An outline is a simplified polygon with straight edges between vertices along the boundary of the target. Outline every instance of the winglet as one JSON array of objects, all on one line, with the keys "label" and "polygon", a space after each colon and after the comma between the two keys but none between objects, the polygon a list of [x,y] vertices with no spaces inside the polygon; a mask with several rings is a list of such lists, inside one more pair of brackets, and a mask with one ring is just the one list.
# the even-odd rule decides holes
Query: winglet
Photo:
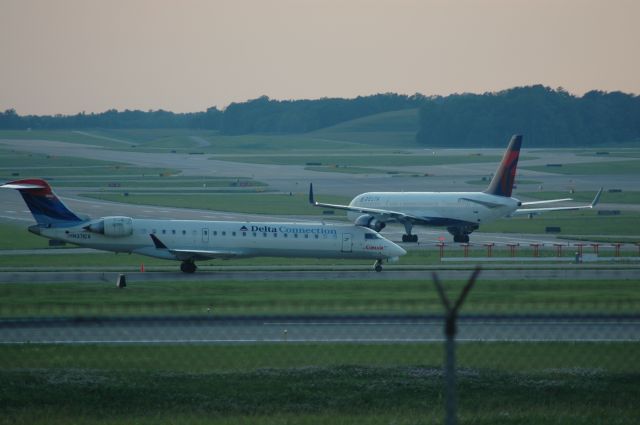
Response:
[{"label": "winglet", "polygon": [[157,249],[168,249],[166,245],[161,241],[153,234],[150,234],[150,236],[154,244]]},{"label": "winglet", "polygon": [[601,187],[595,196],[591,204],[591,208],[594,208],[599,202],[601,195],[603,191],[603,188]]},{"label": "winglet", "polygon": [[310,183],[309,196],[309,203],[315,206],[316,204],[316,202],[314,198],[313,187],[312,183]]}]

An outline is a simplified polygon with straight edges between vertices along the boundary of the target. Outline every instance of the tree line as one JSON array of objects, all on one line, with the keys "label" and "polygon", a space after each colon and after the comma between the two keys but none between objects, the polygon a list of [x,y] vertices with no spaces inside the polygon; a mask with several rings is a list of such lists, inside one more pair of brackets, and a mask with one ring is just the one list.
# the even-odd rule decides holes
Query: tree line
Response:
[{"label": "tree line", "polygon": [[378,113],[418,107],[423,97],[419,95],[410,96],[387,93],[349,99],[335,98],[326,98],[315,100],[272,100],[265,96],[240,103],[232,103],[223,111],[212,107],[203,112],[177,113],[162,110],[150,111],[131,110],[119,111],[113,109],[100,113],[68,115],[42,116],[30,115],[22,116],[12,109],[0,113],[0,129],[23,129],[46,130],[101,128],[109,129],[154,128],[183,128],[219,130],[222,134],[234,135],[256,133],[304,133],[337,124],[346,121]]},{"label": "tree line", "polygon": [[640,96],[616,92],[591,91],[580,97],[572,95],[561,88],[553,89],[539,85],[525,87],[519,87],[495,93],[473,94],[462,94],[429,98],[420,107],[417,142],[429,146],[447,146],[502,147],[513,133],[524,134],[526,146],[565,147],[617,143],[640,142]]},{"label": "tree line", "polygon": [[96,128],[110,129],[161,128],[210,129],[228,135],[253,134],[282,134],[305,133],[374,114],[405,109],[419,108],[419,130],[416,137],[418,143],[428,146],[452,146],[501,147],[513,133],[525,134],[527,146],[581,146],[608,143],[640,142],[640,96],[618,92],[591,91],[580,97],[571,94],[561,88],[553,89],[540,85],[535,85],[481,94],[458,94],[426,97],[419,94],[411,96],[388,93],[347,99],[339,98],[325,98],[314,100],[273,100],[265,96],[240,103],[233,103],[223,110],[212,107],[203,112],[177,113],[162,110],[148,111],[132,110],[118,111],[114,109],[99,113],[45,116],[28,115],[22,116],[12,109],[0,113],[0,129],[69,130]]}]

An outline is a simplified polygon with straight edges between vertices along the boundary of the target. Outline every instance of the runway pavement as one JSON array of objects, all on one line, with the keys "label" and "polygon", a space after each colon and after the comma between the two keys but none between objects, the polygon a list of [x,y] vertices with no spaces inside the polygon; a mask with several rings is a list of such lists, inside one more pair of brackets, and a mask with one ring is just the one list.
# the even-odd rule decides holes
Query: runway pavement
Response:
[{"label": "runway pavement", "polygon": [[[204,281],[212,283],[226,281],[270,281],[315,280],[431,280],[432,272],[436,271],[442,280],[467,280],[472,272],[469,268],[452,270],[439,268],[399,269],[389,265],[379,274],[365,266],[349,266],[350,269],[342,270],[327,267],[309,266],[312,270],[283,270],[275,267],[239,268],[233,271],[199,271],[193,274],[169,271],[163,272],[133,272],[125,273],[128,285],[133,285],[137,282],[177,282]],[[533,267],[528,269],[516,268],[499,268],[482,270],[480,277],[483,280],[517,281],[528,280],[599,280],[605,282],[613,280],[638,280],[640,273],[639,268],[543,268]],[[87,271],[7,271],[0,273],[0,284],[15,283],[25,284],[79,282],[102,284],[115,284],[119,272]]]},{"label": "runway pavement", "polygon": [[[322,317],[289,316],[285,317],[224,317],[95,319],[81,320],[74,319],[42,320],[0,320],[0,344],[44,343],[49,344],[225,344],[250,343],[387,343],[438,342],[443,341],[443,321],[438,316],[414,317],[408,316]],[[459,324],[458,342],[487,341],[549,342],[553,341],[576,342],[640,341],[640,315],[625,316],[471,316],[461,318]]]}]

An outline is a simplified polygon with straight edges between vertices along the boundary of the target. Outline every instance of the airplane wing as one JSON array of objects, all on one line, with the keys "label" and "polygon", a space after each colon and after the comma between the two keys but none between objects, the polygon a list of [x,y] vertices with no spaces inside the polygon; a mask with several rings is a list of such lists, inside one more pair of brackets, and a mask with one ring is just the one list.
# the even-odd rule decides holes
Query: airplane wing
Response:
[{"label": "airplane wing", "polygon": [[434,224],[430,220],[416,216],[400,212],[389,210],[373,208],[331,204],[322,203],[315,201],[314,197],[312,184],[310,184],[309,199],[309,203],[317,207],[341,210],[357,212],[364,214],[368,214],[383,222],[410,222],[414,224],[430,225]]},{"label": "airplane wing", "polygon": [[243,252],[238,250],[209,250],[187,249],[174,249],[168,248],[158,237],[151,233],[150,236],[155,245],[156,249],[163,249],[168,251],[175,255],[179,260],[206,259],[229,259],[237,257],[241,257],[247,255]]},{"label": "airplane wing", "polygon": [[[590,209],[595,207],[598,203],[604,188],[600,188],[590,205],[559,207],[531,208],[522,208],[518,209],[511,214],[511,216],[532,215],[536,215],[542,213],[553,211],[565,211],[586,209]],[[558,202],[566,200],[570,200],[570,198],[565,199],[561,199],[544,201],[537,201],[529,203],[522,203],[522,205],[530,205],[546,203]]]}]

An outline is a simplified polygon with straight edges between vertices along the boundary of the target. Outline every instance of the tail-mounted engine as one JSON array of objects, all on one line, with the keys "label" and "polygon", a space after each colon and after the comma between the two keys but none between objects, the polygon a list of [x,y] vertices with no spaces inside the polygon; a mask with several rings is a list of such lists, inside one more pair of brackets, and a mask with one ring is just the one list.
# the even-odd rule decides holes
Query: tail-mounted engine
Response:
[{"label": "tail-mounted engine", "polygon": [[133,219],[129,217],[113,216],[115,217],[105,217],[93,222],[90,224],[84,227],[84,229],[97,234],[102,234],[108,237],[124,237],[133,234]]}]

